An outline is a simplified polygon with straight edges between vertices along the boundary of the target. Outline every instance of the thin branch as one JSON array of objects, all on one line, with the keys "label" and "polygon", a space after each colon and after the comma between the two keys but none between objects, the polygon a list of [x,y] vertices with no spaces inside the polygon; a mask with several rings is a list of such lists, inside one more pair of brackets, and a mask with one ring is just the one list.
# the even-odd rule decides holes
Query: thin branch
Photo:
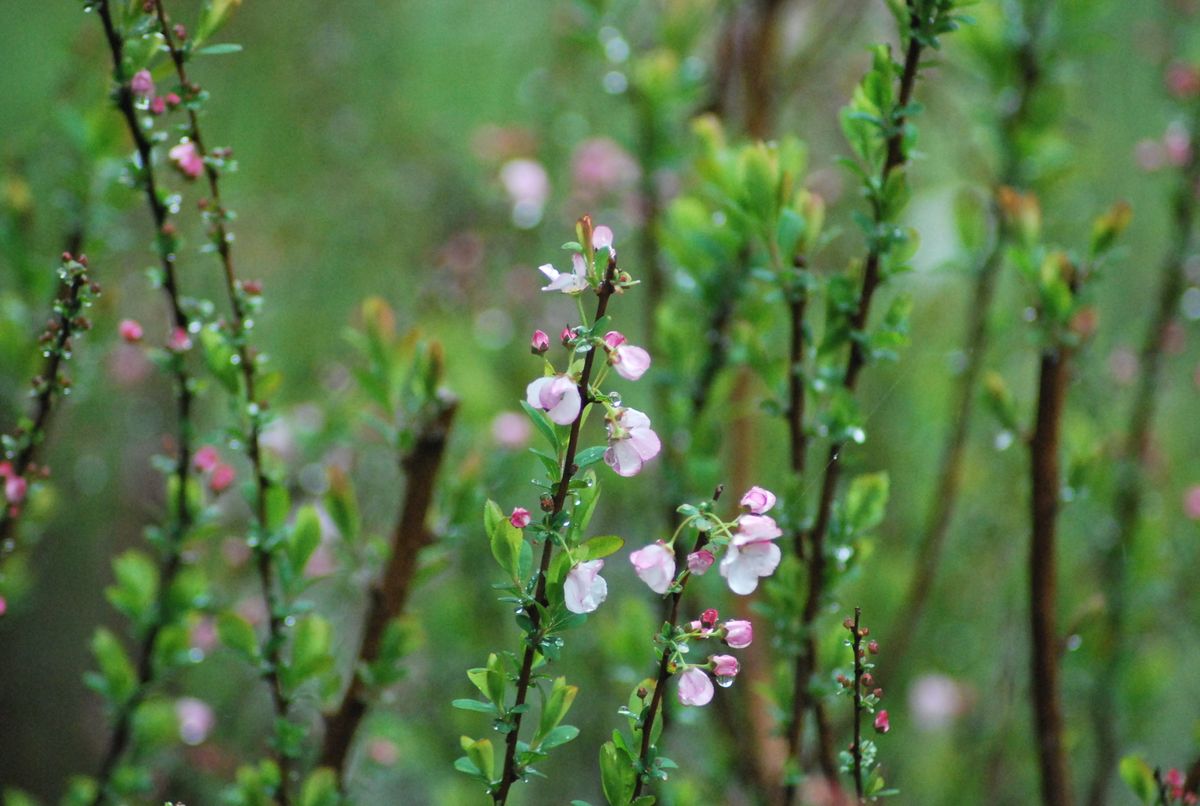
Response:
[{"label": "thin branch", "polygon": [[1070,348],[1060,343],[1044,348],[1040,362],[1036,422],[1030,445],[1031,473],[1031,542],[1029,558],[1031,638],[1031,672],[1036,748],[1040,772],[1042,801],[1045,806],[1068,806],[1072,802],[1063,740],[1064,726],[1060,688],[1060,656],[1056,625],[1057,591],[1056,535],[1061,483],[1060,460],[1060,435],[1069,379]]},{"label": "thin branch", "polygon": [[[846,443],[838,441],[830,445],[818,505],[815,524],[807,536],[804,557],[807,566],[808,589],[801,618],[803,640],[795,665],[795,694],[787,730],[789,757],[799,760],[805,710],[815,710],[817,716],[818,754],[824,775],[831,780],[836,780],[836,766],[833,762],[833,736],[820,708],[820,700],[812,694],[808,683],[817,668],[816,643],[811,634],[824,596],[826,559],[824,542],[829,527],[835,493],[841,470],[841,457]],[[851,333],[864,333],[874,295],[882,280],[882,255],[879,245],[873,241],[868,251],[859,298],[850,322]],[[910,32],[900,83],[897,109],[907,110],[911,102],[923,49],[920,39]],[[902,167],[907,159],[903,146],[906,114],[902,111],[895,121],[895,129],[887,141],[887,152],[878,185],[884,187],[894,171]],[[867,361],[867,348],[862,339],[853,339],[841,385],[849,392],[855,391],[859,375]],[[913,32],[922,24],[910,0],[910,26]],[[785,789],[785,802],[791,803],[795,793],[795,784],[788,783]],[[873,217],[877,224],[882,222],[883,211],[874,204]]]},{"label": "thin branch", "polygon": [[[222,267],[226,290],[232,313],[232,339],[237,353],[242,382],[244,414],[247,421],[246,454],[255,476],[254,529],[261,532],[266,531],[268,494],[272,483],[265,470],[261,444],[262,413],[267,407],[266,401],[260,399],[256,391],[257,362],[248,342],[248,324],[243,290],[235,272],[231,246],[232,238],[226,227],[227,212],[221,200],[219,172],[204,143],[196,111],[191,104],[185,104],[189,127],[189,137],[202,160],[211,198],[209,212],[213,239]],[[277,591],[272,556],[265,533],[252,542],[256,568],[268,612],[268,633],[264,654],[267,662],[263,673],[269,685],[275,714],[278,719],[287,720],[290,702],[279,672],[285,640],[285,617],[283,604]],[[154,10],[164,42],[171,58],[185,98],[196,90],[189,78],[186,69],[186,55],[178,44],[161,0],[154,0]],[[282,774],[278,795],[282,806],[288,806],[288,788],[292,773],[290,756],[282,751],[275,754]]]},{"label": "thin branch", "polygon": [[[505,804],[512,785],[522,774],[516,763],[516,754],[523,709],[530,685],[533,664],[537,650],[537,641],[527,640],[517,681],[512,728],[506,739],[506,749],[502,777],[498,788],[493,795],[494,804]],[[575,463],[580,431],[585,414],[593,401],[588,387],[597,350],[589,350],[585,357],[578,388],[582,403],[579,413],[572,424],[567,447],[564,456],[561,479],[552,500],[551,520],[562,512],[569,490],[570,482],[578,469]],[[546,540],[543,545],[534,597],[536,606],[527,612],[532,625],[530,635],[536,635],[540,629],[540,609],[548,604],[547,593],[547,576],[554,542]],[[604,278],[597,292],[598,300],[594,321],[598,321],[605,315],[609,301],[615,290],[614,281],[617,275],[616,257],[610,255]]]},{"label": "thin branch", "polygon": [[[355,666],[372,664],[378,659],[382,636],[388,622],[402,614],[408,600],[420,550],[431,544],[435,536],[426,525],[437,478],[459,401],[448,395],[436,401],[436,409],[423,424],[412,448],[400,461],[407,487],[392,536],[389,560],[382,577],[373,588]],[[326,719],[326,731],[319,765],[332,767],[343,780],[346,761],[354,737],[368,707],[368,692],[361,675],[355,674],[338,710]]]},{"label": "thin branch", "polygon": [[[131,739],[131,721],[134,712],[144,697],[154,676],[153,656],[157,638],[170,616],[170,592],[173,580],[181,564],[181,546],[193,520],[187,493],[190,481],[192,436],[191,410],[193,401],[192,382],[183,354],[175,354],[170,362],[175,388],[177,416],[177,453],[173,474],[177,491],[174,517],[165,544],[165,556],[161,570],[155,620],[148,629],[141,643],[138,665],[138,683],[133,694],[117,711],[113,732],[101,763],[93,806],[108,799],[107,789],[118,762],[124,754]],[[188,332],[189,324],[177,282],[174,247],[170,242],[169,211],[157,187],[152,146],[139,121],[124,61],[124,40],[114,23],[108,0],[96,0],[94,7],[102,23],[112,59],[115,100],[135,145],[138,163],[133,169],[144,190],[155,228],[161,272],[161,282],[173,328]]]},{"label": "thin branch", "polygon": [[915,559],[916,570],[901,612],[905,615],[896,625],[893,655],[896,665],[902,663],[923,615],[936,578],[947,537],[957,506],[962,483],[963,461],[975,407],[975,397],[990,341],[988,324],[999,273],[1010,235],[996,202],[996,193],[1000,187],[1018,185],[1022,177],[1020,152],[1017,140],[1027,125],[1033,98],[1039,87],[1043,71],[1038,49],[1045,24],[1046,10],[1051,4],[1047,3],[1034,20],[1013,55],[1016,71],[1016,103],[1001,124],[1002,159],[991,201],[991,215],[996,224],[996,235],[977,268],[974,288],[968,308],[964,353],[966,362],[955,392],[951,429],[944,444],[936,488],[930,502],[925,528]]}]

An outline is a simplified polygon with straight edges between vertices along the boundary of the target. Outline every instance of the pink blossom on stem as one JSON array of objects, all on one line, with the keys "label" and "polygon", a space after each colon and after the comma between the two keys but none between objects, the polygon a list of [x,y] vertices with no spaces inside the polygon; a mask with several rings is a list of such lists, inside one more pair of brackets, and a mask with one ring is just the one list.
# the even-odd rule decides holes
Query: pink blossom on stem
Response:
[{"label": "pink blossom on stem", "polygon": [[13,475],[6,477],[4,486],[6,499],[11,504],[18,505],[22,503],[26,497],[28,486],[26,479],[19,475]]},{"label": "pink blossom on stem", "polygon": [[198,449],[193,458],[193,463],[196,468],[203,472],[208,472],[214,469],[220,463],[219,455],[215,447],[207,445]]},{"label": "pink blossom on stem", "polygon": [[565,326],[560,333],[560,338],[561,344],[565,347],[569,346],[574,338],[574,334],[572,330],[569,326]]},{"label": "pink blossom on stem", "polygon": [[560,425],[568,425],[574,422],[580,412],[582,403],[578,388],[575,382],[565,375],[556,375],[536,379],[527,386],[526,401],[531,407],[546,411],[551,420]]},{"label": "pink blossom on stem", "polygon": [[176,327],[172,331],[171,335],[168,341],[168,347],[172,350],[178,352],[184,352],[190,349],[192,344],[191,340],[186,330],[180,327]]},{"label": "pink blossom on stem", "polygon": [[150,101],[149,110],[153,115],[162,115],[166,110],[166,100],[161,96],[157,96]]},{"label": "pink blossom on stem", "polygon": [[745,493],[740,501],[740,505],[754,515],[761,515],[770,510],[776,504],[776,496],[771,492],[763,488],[754,485],[750,490]]},{"label": "pink blossom on stem", "polygon": [[626,477],[634,476],[641,471],[643,464],[656,456],[661,449],[660,439],[650,427],[650,419],[643,413],[633,408],[625,408],[620,410],[615,420],[610,418],[608,429],[609,446],[604,457],[606,463],[619,475]]},{"label": "pink blossom on stem", "polygon": [[738,649],[747,647],[752,643],[753,635],[752,623],[747,620],[729,620],[724,624],[726,633],[724,639],[725,643],[732,648]]},{"label": "pink blossom on stem", "polygon": [[1186,100],[1200,94],[1200,72],[1194,66],[1182,61],[1177,61],[1168,66],[1165,79],[1168,90],[1177,99]]},{"label": "pink blossom on stem", "polygon": [[544,354],[549,348],[549,337],[545,332],[539,329],[534,331],[531,338],[531,351],[535,354]]},{"label": "pink blossom on stem", "polygon": [[1164,782],[1168,788],[1171,798],[1176,799],[1181,799],[1184,795],[1184,788],[1186,781],[1184,774],[1178,768],[1171,768],[1164,776]]},{"label": "pink blossom on stem", "polygon": [[880,710],[876,716],[873,724],[876,731],[880,733],[886,734],[890,729],[888,710]]},{"label": "pink blossom on stem", "polygon": [[666,593],[674,579],[675,571],[675,556],[671,548],[661,541],[659,541],[632,553],[630,559],[639,578],[652,590],[660,595]]},{"label": "pink blossom on stem", "polygon": [[606,248],[615,253],[612,248],[613,242],[613,234],[611,229],[603,225],[594,227],[592,235],[592,245],[594,249],[599,249]]},{"label": "pink blossom on stem", "polygon": [[729,655],[715,655],[710,657],[710,661],[713,665],[713,674],[719,677],[731,678],[737,675],[740,669],[739,663],[736,657]]},{"label": "pink blossom on stem", "polygon": [[693,574],[699,576],[707,572],[714,562],[715,558],[713,554],[705,548],[688,555],[687,560],[688,569]]},{"label": "pink blossom on stem", "polygon": [[145,68],[136,72],[130,81],[130,90],[135,96],[142,97],[147,97],[153,94],[155,88],[153,79],[150,71]]},{"label": "pink blossom on stem", "polygon": [[773,519],[768,516],[748,514],[740,517],[738,521],[738,529],[720,565],[720,574],[727,579],[731,591],[740,595],[747,595],[757,588],[759,578],[771,575],[778,566],[781,559],[781,549],[771,541],[783,534]]},{"label": "pink blossom on stem", "polygon": [[703,626],[710,629],[716,626],[716,625],[719,620],[719,612],[714,608],[709,608],[701,612],[700,621]]},{"label": "pink blossom on stem", "polygon": [[644,374],[651,364],[651,357],[645,349],[637,346],[626,344],[626,338],[617,331],[610,331],[605,335],[604,340],[609,352],[609,361],[620,376],[628,380],[636,381]]},{"label": "pink blossom on stem", "polygon": [[532,519],[530,513],[527,509],[520,507],[516,507],[512,512],[509,519],[511,525],[517,528],[523,528],[529,525]]},{"label": "pink blossom on stem", "polygon": [[209,481],[209,488],[215,494],[219,494],[228,488],[233,482],[236,476],[236,472],[232,466],[225,464],[218,464],[212,471]]},{"label": "pink blossom on stem", "polygon": [[214,712],[210,705],[203,701],[192,697],[184,697],[176,701],[175,710],[179,725],[179,733],[181,741],[185,744],[192,746],[201,744],[206,740],[216,721]]},{"label": "pink blossom on stem", "polygon": [[563,591],[565,604],[568,610],[574,613],[583,614],[594,612],[607,597],[607,582],[599,574],[605,562],[599,559],[577,564],[569,571],[564,583]]},{"label": "pink blossom on stem", "polygon": [[204,163],[194,143],[188,140],[184,140],[170,149],[168,155],[175,166],[184,176],[190,179],[196,179],[203,173]]},{"label": "pink blossom on stem", "polygon": [[546,286],[541,288],[542,291],[559,291],[565,294],[577,294],[591,287],[587,275],[586,262],[582,255],[575,253],[572,257],[572,272],[559,272],[550,264],[544,264],[538,268],[547,278],[551,282]]},{"label": "pink blossom on stem", "polygon": [[142,327],[137,321],[130,319],[123,319],[118,326],[118,332],[120,337],[127,343],[137,343],[143,338],[144,332]]},{"label": "pink blossom on stem", "polygon": [[173,108],[177,106],[181,103],[181,99],[179,95],[173,92],[169,92],[164,97],[166,104]]},{"label": "pink blossom on stem", "polygon": [[680,674],[679,679],[678,697],[681,703],[686,706],[705,706],[712,700],[714,693],[714,688],[711,680],[706,672],[701,669],[693,667],[686,670]]}]

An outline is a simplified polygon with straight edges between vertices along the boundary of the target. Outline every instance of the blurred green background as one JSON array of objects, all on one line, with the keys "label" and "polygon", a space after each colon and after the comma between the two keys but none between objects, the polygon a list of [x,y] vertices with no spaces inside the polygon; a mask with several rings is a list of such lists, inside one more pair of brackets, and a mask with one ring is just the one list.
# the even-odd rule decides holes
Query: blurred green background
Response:
[{"label": "blurred green background", "polygon": [[[445,536],[431,551],[412,610],[424,636],[407,681],[367,729],[386,749],[359,758],[362,802],[469,803],[478,796],[451,768],[459,733],[479,732],[478,720],[447,705],[470,692],[464,673],[514,631],[487,585],[495,575],[476,521],[483,496],[533,509],[529,455],[498,445],[492,428],[538,370],[524,343],[535,326],[556,334],[571,314],[569,303],[538,294],[537,264],[556,260],[578,214],[612,225],[630,261],[638,222],[635,119],[581,14],[568,2],[246,0],[221,36],[246,50],[196,61],[192,73],[213,96],[203,122],[210,145],[232,145],[240,169],[225,179],[241,275],[264,280],[267,305],[254,334],[284,378],[276,396],[279,443],[299,478],[332,461],[353,469],[370,529],[387,530],[401,483],[390,454],[357,424],[345,332],[365,296],[380,295],[395,308],[400,329],[416,325],[445,344],[447,383],[463,400],[436,519]],[[130,147],[106,98],[109,63],[98,22],[72,2],[0,1],[0,217],[0,427],[15,422],[34,363],[33,338],[50,300],[57,257],[82,212],[88,254],[105,292],[72,369],[77,389],[56,418],[47,457],[55,482],[42,501],[28,592],[0,620],[0,781],[52,800],[70,774],[93,772],[108,729],[97,699],[82,684],[90,632],[98,622],[123,629],[103,597],[111,555],[141,540],[162,505],[150,460],[173,423],[164,378],[114,335],[119,318],[138,317],[156,339],[163,333],[160,298],[147,283],[149,218],[110,160]],[[919,91],[924,108],[910,219],[923,236],[915,271],[890,289],[914,295],[912,343],[898,363],[870,371],[861,393],[871,441],[848,459],[854,469],[891,471],[892,501],[863,575],[847,586],[844,607],[861,604],[884,649],[879,665],[894,729],[879,745],[902,804],[1031,803],[1037,790],[1027,702],[1025,455],[1019,442],[1003,449],[997,425],[980,415],[971,435],[964,497],[927,616],[902,667],[888,666],[887,632],[906,618],[900,607],[937,470],[970,285],[949,212],[956,193],[986,187],[996,152],[987,123],[1007,99],[987,85],[961,37],[950,37]],[[1160,4],[1073,0],[1057,4],[1060,161],[1040,194],[1048,230],[1065,244],[1084,244],[1093,217],[1119,198],[1136,211],[1119,258],[1094,291],[1099,330],[1081,356],[1066,428],[1073,498],[1062,514],[1062,624],[1072,629],[1063,666],[1072,773],[1080,786],[1092,777],[1090,698],[1098,552],[1109,528],[1112,455],[1130,403],[1120,361],[1142,338],[1166,245],[1170,172],[1139,169],[1135,144],[1161,135],[1179,112],[1162,88],[1162,64],[1173,42]],[[1200,482],[1198,303],[1167,360],[1146,521],[1132,566],[1137,663],[1123,690],[1122,749],[1174,767],[1192,760],[1200,714],[1200,600],[1195,596],[1200,534],[1184,508],[1185,493]],[[884,4],[827,0],[784,2],[775,131],[803,137],[841,233],[821,259],[837,267],[861,250],[834,161],[845,152],[835,116],[867,63],[866,45],[894,37]],[[584,733],[549,765],[550,780],[521,787],[513,801],[533,804],[599,797],[594,757],[631,685],[650,671],[656,604],[622,561],[612,561],[610,601],[566,653],[562,672],[583,687],[575,719]],[[164,786],[189,803],[209,803],[241,757],[256,752],[270,715],[265,691],[219,650],[169,688],[212,702],[217,720],[208,740],[160,758]],[[680,712],[669,752],[684,768],[663,791],[667,803],[745,802],[734,773],[740,748],[724,746],[720,710]],[[1037,355],[1017,278],[1004,274],[993,321],[996,338],[987,365],[1006,376],[1026,413],[1032,404]],[[658,537],[655,468],[648,477],[608,482],[599,532],[616,531],[636,545]],[[220,299],[219,275],[196,249],[201,239],[194,211],[186,210],[181,279],[190,294]],[[769,487],[785,472],[781,424],[765,419],[752,430],[762,484]],[[515,209],[510,165],[534,160],[548,183],[543,205]],[[817,50],[807,37],[830,8],[855,19]],[[336,578],[316,589],[325,604],[357,601],[363,580]],[[588,182],[586,148],[599,148],[617,165],[606,188]],[[620,300],[621,329],[641,344],[643,313],[636,292]],[[253,579],[231,549],[229,597],[253,597]],[[205,436],[218,440],[221,404],[208,394]],[[656,414],[649,385],[630,390],[625,401]],[[340,641],[355,636],[356,608],[339,608]],[[699,587],[722,602],[717,578]],[[1134,802],[1115,783],[1112,803]],[[782,319],[760,323],[783,337]]]}]

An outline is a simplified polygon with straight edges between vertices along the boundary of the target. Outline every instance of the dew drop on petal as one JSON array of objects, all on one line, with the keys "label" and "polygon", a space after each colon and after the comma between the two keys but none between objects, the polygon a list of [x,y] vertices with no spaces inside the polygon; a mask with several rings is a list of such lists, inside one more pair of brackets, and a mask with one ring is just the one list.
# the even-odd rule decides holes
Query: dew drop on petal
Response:
[{"label": "dew drop on petal", "polygon": [[734,683],[734,677],[726,675],[719,675],[714,678],[717,685],[723,688],[729,688]]}]

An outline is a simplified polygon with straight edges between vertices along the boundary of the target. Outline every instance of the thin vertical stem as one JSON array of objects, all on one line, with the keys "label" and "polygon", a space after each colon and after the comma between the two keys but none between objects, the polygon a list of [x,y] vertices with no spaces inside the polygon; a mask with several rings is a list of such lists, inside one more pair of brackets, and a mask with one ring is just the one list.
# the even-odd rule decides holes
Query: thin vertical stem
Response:
[{"label": "thin vertical stem", "polygon": [[860,631],[861,608],[855,606],[852,631],[852,648],[854,659],[853,694],[854,701],[853,718],[853,742],[851,750],[853,758],[853,773],[857,802],[864,803],[864,784],[862,772],[861,718],[864,708],[862,698],[862,679],[864,672],[861,651],[862,635]]},{"label": "thin vertical stem", "polygon": [[[546,540],[542,549],[534,597],[536,604],[528,613],[532,626],[525,648],[516,686],[512,729],[506,738],[506,749],[501,781],[493,797],[494,804],[506,804],[511,785],[522,775],[515,761],[525,703],[530,685],[533,664],[537,651],[537,641],[532,638],[540,633],[540,608],[547,605],[547,578],[553,547],[552,541]],[[582,403],[579,413],[572,424],[567,447],[564,456],[560,481],[552,500],[551,519],[561,513],[565,505],[571,480],[578,469],[575,463],[581,426],[588,408],[593,402],[589,388],[596,350],[589,350],[585,357],[578,388]],[[593,321],[597,321],[605,315],[609,301],[615,290],[613,282],[617,274],[617,265],[614,257],[610,257],[604,278],[598,290],[598,303]]]}]

